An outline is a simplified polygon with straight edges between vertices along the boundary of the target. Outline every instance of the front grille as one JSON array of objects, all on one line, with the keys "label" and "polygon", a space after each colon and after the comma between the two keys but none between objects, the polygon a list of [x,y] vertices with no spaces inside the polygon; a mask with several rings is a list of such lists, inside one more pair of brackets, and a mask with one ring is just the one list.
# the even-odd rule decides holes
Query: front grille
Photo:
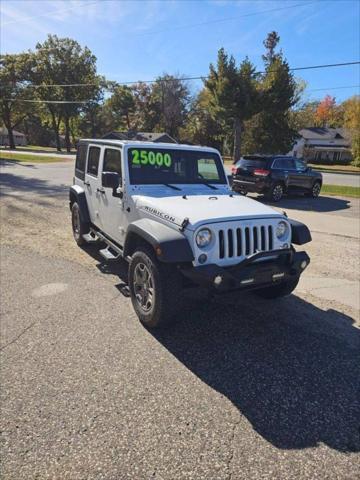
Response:
[{"label": "front grille", "polygon": [[222,229],[218,231],[219,249],[219,258],[222,259],[227,258],[247,256],[259,251],[271,251],[273,248],[273,227],[270,225],[261,225],[252,227],[236,228]]}]

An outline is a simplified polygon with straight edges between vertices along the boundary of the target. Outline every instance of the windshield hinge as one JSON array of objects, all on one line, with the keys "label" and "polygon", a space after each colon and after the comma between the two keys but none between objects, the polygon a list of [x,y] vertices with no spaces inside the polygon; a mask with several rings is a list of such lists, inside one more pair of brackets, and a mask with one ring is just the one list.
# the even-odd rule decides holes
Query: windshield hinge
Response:
[{"label": "windshield hinge", "polygon": [[183,221],[179,229],[182,233],[184,231],[190,222],[188,217],[186,217]]}]

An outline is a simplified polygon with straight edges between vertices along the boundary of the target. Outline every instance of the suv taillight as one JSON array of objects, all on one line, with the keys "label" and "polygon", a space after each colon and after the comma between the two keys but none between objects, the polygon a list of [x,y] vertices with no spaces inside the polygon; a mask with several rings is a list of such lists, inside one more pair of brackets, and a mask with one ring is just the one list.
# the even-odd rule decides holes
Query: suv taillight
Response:
[{"label": "suv taillight", "polygon": [[254,175],[263,176],[268,176],[270,173],[270,171],[265,169],[256,169],[253,171]]},{"label": "suv taillight", "polygon": [[236,175],[238,172],[238,167],[236,166],[232,166],[231,171],[233,175]]}]

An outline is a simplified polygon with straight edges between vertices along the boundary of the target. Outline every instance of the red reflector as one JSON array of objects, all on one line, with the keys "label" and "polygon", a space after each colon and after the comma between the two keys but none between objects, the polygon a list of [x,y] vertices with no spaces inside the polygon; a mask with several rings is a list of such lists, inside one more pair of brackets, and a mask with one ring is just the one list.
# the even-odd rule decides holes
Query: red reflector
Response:
[{"label": "red reflector", "polygon": [[269,170],[261,169],[255,169],[253,173],[255,174],[253,175],[266,176],[270,174],[270,171]]}]

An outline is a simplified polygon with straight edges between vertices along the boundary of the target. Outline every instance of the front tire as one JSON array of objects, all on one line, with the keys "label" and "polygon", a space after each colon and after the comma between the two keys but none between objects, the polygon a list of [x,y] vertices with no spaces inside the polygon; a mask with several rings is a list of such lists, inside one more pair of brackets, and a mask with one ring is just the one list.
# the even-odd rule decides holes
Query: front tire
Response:
[{"label": "front tire", "polygon": [[299,277],[294,278],[296,279],[291,279],[266,288],[256,290],[254,293],[257,295],[267,299],[273,299],[287,296],[291,294],[297,286],[299,281]]},{"label": "front tire", "polygon": [[129,268],[129,286],[133,307],[139,319],[144,326],[148,328],[158,328],[170,323],[174,316],[175,312],[179,309],[178,300],[181,289],[181,278],[180,274],[173,265],[159,262],[156,258],[152,248],[146,246],[142,246],[133,254]]},{"label": "front tire", "polygon": [[72,220],[72,229],[74,238],[78,246],[83,246],[86,242],[83,237],[83,235],[89,233],[89,224],[81,220],[80,208],[77,202],[73,202],[71,210]]},{"label": "front tire", "polygon": [[309,196],[313,198],[317,198],[320,194],[321,188],[321,184],[319,181],[315,181],[311,189],[308,193],[308,197]]}]

